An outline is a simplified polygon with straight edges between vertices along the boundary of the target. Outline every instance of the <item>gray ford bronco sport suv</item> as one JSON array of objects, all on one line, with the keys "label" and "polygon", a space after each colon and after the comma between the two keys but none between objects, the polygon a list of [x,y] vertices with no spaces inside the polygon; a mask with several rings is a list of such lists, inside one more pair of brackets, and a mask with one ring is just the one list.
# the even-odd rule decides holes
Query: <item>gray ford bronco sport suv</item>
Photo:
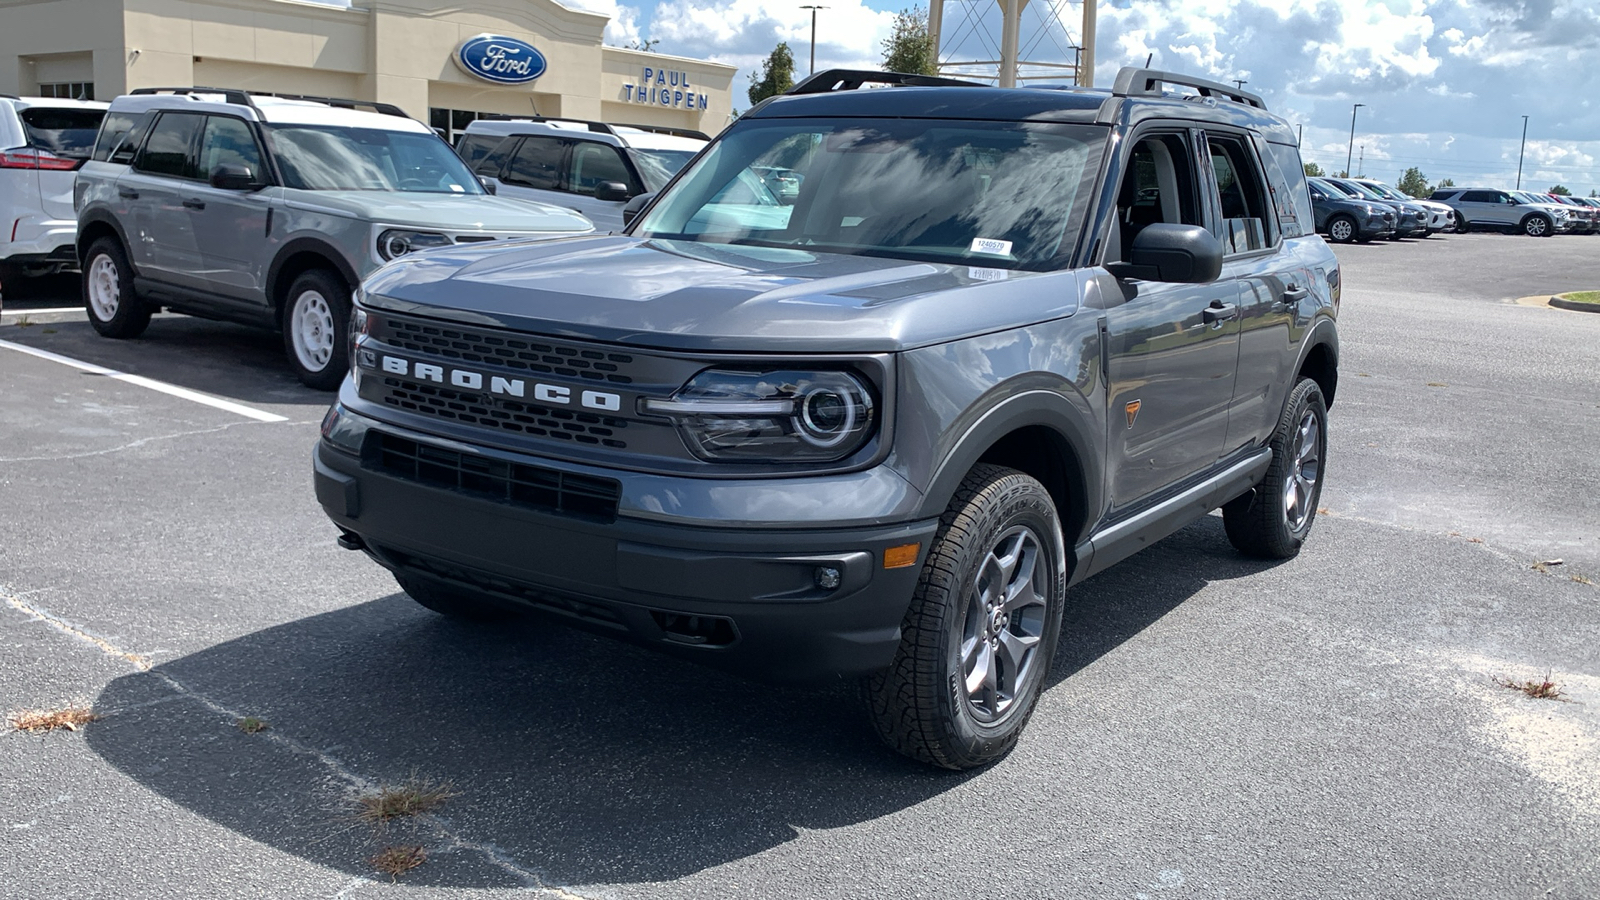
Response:
[{"label": "gray ford bronco sport suv", "polygon": [[133,338],[146,330],[152,313],[163,307],[189,314],[281,329],[290,366],[306,385],[332,391],[345,377],[350,298],[360,279],[391,259],[425,247],[594,230],[591,222],[572,210],[492,196],[437,134],[390,104],[260,95],[215,88],[144,88],[112,101],[93,150],[74,183],[84,303],[92,326],[108,338]]},{"label": "gray ford bronco sport suv", "polygon": [[[785,679],[860,676],[875,728],[895,750],[937,766],[966,769],[1000,759],[1016,742],[1051,669],[1068,588],[1221,506],[1228,536],[1242,552],[1271,559],[1294,556],[1314,524],[1337,372],[1338,262],[1318,235],[1293,131],[1250,93],[1172,74],[1125,68],[1112,90],[998,89],[935,78],[838,70],[820,73],[739,118],[653,199],[637,201],[625,234],[545,240],[512,248],[439,248],[387,267],[366,280],[356,315],[352,374],[325,419],[314,462],[316,493],[347,548],[365,550],[424,607],[473,619],[529,608],[709,664]],[[737,188],[743,174],[767,166],[804,173],[794,204],[769,208]]]}]

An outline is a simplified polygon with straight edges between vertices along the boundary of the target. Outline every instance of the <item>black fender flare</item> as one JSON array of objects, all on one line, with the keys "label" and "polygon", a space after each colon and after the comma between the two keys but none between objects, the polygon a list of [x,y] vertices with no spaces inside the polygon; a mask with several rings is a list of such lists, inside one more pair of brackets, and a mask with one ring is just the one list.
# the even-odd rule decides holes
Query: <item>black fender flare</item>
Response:
[{"label": "black fender flare", "polygon": [[108,211],[97,209],[88,211],[80,218],[74,244],[80,269],[84,262],[84,257],[89,245],[87,238],[88,233],[99,229],[90,226],[106,225],[113,231],[121,244],[128,263],[134,274],[138,275],[138,266],[131,253],[132,246],[120,221]]},{"label": "black fender flare", "polygon": [[276,309],[281,286],[279,282],[285,263],[299,253],[313,253],[326,259],[345,281],[353,292],[362,280],[342,253],[331,244],[321,239],[301,236],[286,242],[278,251],[268,269],[265,281],[267,296],[272,305]]},{"label": "black fender flare", "polygon": [[[1318,348],[1324,348],[1329,355],[1336,385],[1339,361],[1340,347],[1336,323],[1332,315],[1318,315],[1301,341],[1294,368],[1295,373],[1302,372],[1309,357]],[[1331,406],[1334,398],[1331,391],[1325,400]],[[1290,390],[1286,393],[1292,393],[1292,384]]]},{"label": "black fender flare", "polygon": [[[1088,401],[1069,386],[1065,389],[1028,388],[999,400],[974,419],[936,467],[917,514],[919,518],[935,518],[942,515],[967,472],[1002,438],[1020,429],[1032,426],[1044,427],[1061,439],[1076,458],[1077,466],[1067,466],[1068,486],[1075,501],[1083,505],[1078,516],[1065,509],[1060,512],[1064,522],[1079,520],[1079,527],[1064,535],[1070,548],[1083,540],[1102,509],[1104,485],[1104,449],[1103,430]],[[990,392],[1009,390],[1004,385]]]}]

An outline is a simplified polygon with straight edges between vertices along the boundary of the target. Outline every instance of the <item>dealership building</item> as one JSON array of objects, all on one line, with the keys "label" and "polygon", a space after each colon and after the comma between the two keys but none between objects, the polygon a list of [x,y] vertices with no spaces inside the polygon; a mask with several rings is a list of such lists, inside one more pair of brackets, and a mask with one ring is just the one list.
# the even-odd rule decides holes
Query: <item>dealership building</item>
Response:
[{"label": "dealership building", "polygon": [[475,118],[488,114],[556,116],[717,132],[731,117],[733,66],[603,45],[607,15],[568,8],[553,0],[358,0],[347,5],[286,0],[0,0],[0,93],[109,99],[140,87],[205,86],[390,102],[453,137]]}]

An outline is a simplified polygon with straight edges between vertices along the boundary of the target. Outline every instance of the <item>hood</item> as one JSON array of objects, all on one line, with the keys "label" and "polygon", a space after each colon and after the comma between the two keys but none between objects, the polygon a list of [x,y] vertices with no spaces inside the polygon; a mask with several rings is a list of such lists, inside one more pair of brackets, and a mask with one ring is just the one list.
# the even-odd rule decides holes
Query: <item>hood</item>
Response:
[{"label": "hood", "polygon": [[440,249],[399,260],[371,276],[364,285],[367,306],[537,334],[683,350],[849,352],[888,352],[1021,326],[1073,314],[1079,301],[1078,274],[1073,271],[1038,273],[794,250],[643,239],[610,235]]},{"label": "hood", "polygon": [[593,224],[577,212],[553,205],[481,194],[477,195],[379,191],[312,191],[286,190],[286,201],[297,208],[332,212],[343,216],[371,221],[376,224],[403,226],[426,230],[497,233],[514,232],[547,232],[586,233],[593,230]]}]

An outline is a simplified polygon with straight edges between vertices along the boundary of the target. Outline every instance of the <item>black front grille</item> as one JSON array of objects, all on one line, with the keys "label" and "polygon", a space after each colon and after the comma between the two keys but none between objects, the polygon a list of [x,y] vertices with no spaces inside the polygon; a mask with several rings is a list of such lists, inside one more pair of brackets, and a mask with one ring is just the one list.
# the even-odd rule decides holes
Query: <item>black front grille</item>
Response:
[{"label": "black front grille", "polygon": [[527,339],[474,331],[452,326],[417,323],[390,316],[384,318],[388,331],[381,339],[395,347],[425,354],[472,362],[493,364],[523,371],[618,384],[634,383],[626,368],[634,361],[631,355],[564,346]]},{"label": "black front grille", "polygon": [[473,455],[376,431],[367,448],[368,461],[378,469],[401,478],[545,512],[551,512],[609,522],[615,519],[620,496],[620,484],[616,480],[576,474],[548,468]]},{"label": "black front grille", "polygon": [[413,412],[516,433],[621,449],[628,445],[616,435],[629,424],[622,418],[547,407],[475,392],[466,392],[400,378],[383,376],[380,398],[386,404]]}]

